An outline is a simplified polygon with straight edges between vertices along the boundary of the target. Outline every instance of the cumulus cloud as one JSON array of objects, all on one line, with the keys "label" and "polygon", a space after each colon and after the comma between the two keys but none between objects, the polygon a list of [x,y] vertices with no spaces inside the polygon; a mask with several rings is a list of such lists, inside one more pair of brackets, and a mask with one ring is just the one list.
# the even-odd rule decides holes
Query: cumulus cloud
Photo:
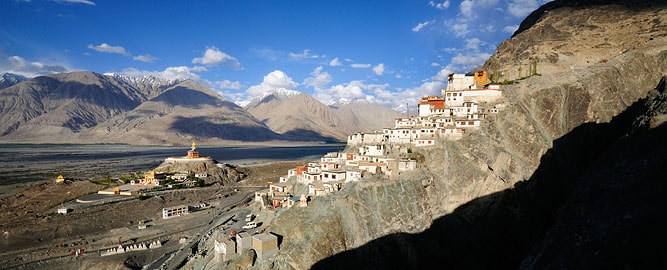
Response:
[{"label": "cumulus cloud", "polygon": [[513,25],[509,26],[505,26],[503,29],[503,33],[504,32],[512,34],[517,30],[518,30],[519,26],[520,25]]},{"label": "cumulus cloud", "polygon": [[459,72],[465,72],[470,71],[475,68],[483,64],[490,56],[492,55],[488,53],[479,52],[475,53],[458,54],[452,58],[451,64],[447,66]]},{"label": "cumulus cloud", "polygon": [[259,58],[262,58],[271,61],[277,61],[277,60],[282,58],[285,56],[285,52],[280,51],[268,48],[264,48],[258,49],[254,48],[249,51]]},{"label": "cumulus cloud", "polygon": [[451,29],[455,34],[458,37],[462,37],[466,35],[470,32],[471,32],[468,28],[468,24],[466,23],[457,23],[459,24],[454,24]]},{"label": "cumulus cloud", "polygon": [[270,90],[280,88],[294,90],[299,84],[295,82],[287,74],[280,70],[276,70],[264,76],[262,83],[249,87],[246,92],[253,97],[258,96]]},{"label": "cumulus cloud", "polygon": [[466,39],[466,42],[465,49],[477,51],[479,50],[479,46],[483,43],[479,38],[469,38],[471,39]]},{"label": "cumulus cloud", "polygon": [[377,66],[373,67],[373,70],[375,74],[380,76],[383,75],[385,68],[383,63],[378,64]]},{"label": "cumulus cloud", "polygon": [[56,73],[67,72],[69,69],[61,65],[53,64],[46,64],[42,62],[34,61],[29,61],[19,56],[12,56],[5,58],[0,58],[0,74],[11,73],[21,75],[30,78],[38,76],[52,74]]},{"label": "cumulus cloud", "polygon": [[450,4],[450,2],[451,1],[447,0],[441,3],[436,3],[433,1],[429,1],[429,6],[434,7],[437,9],[443,10],[448,8]]},{"label": "cumulus cloud", "polygon": [[340,100],[345,100],[366,99],[367,96],[364,92],[364,90],[370,87],[359,80],[355,80],[348,83],[335,85],[329,88],[323,89],[316,89],[315,92],[314,97],[320,101],[326,104]]},{"label": "cumulus cloud", "polygon": [[465,0],[460,3],[460,10],[462,14],[466,17],[472,17],[473,13],[474,1],[472,0]]},{"label": "cumulus cloud", "polygon": [[54,0],[54,2],[61,3],[77,3],[91,5],[96,5],[93,1],[85,0]]},{"label": "cumulus cloud", "polygon": [[416,114],[417,105],[423,96],[434,95],[440,95],[441,90],[446,85],[440,81],[427,81],[416,87],[405,89],[399,89],[392,91],[386,89],[386,87],[376,87],[371,90],[374,97],[374,102],[394,109],[395,110],[404,112],[408,109],[410,109],[412,115]]},{"label": "cumulus cloud", "polygon": [[203,56],[198,58],[194,58],[192,61],[193,64],[200,64],[210,66],[215,66],[224,63],[230,68],[237,70],[241,70],[243,69],[237,59],[221,51],[215,47],[211,47],[206,49]]},{"label": "cumulus cloud", "polygon": [[431,78],[431,79],[435,81],[439,81],[443,82],[448,80],[448,77],[449,75],[452,71],[450,67],[448,65],[447,67],[443,67],[438,73]]},{"label": "cumulus cloud", "polygon": [[342,64],[339,59],[338,57],[337,57],[333,59],[329,62],[329,66],[342,66]]},{"label": "cumulus cloud", "polygon": [[312,87],[316,89],[324,87],[332,81],[332,77],[326,72],[322,72],[323,68],[324,67],[320,66],[316,68],[310,73],[311,76],[305,79],[303,83],[304,84],[308,86]]},{"label": "cumulus cloud", "polygon": [[217,88],[224,89],[232,89],[236,90],[241,89],[242,86],[240,82],[239,81],[235,81],[233,82],[228,80],[225,80],[221,81],[217,81],[214,83]]},{"label": "cumulus cloud", "polygon": [[355,68],[370,68],[371,66],[371,64],[362,64],[354,63],[350,65],[350,67]]},{"label": "cumulus cloud", "polygon": [[[541,5],[538,0],[512,0],[508,2],[507,9],[510,14],[517,18],[522,18],[526,16]],[[546,2],[548,1],[543,1]]]},{"label": "cumulus cloud", "polygon": [[300,60],[311,59],[317,59],[325,56],[309,54],[311,53],[309,49],[307,49],[300,53],[289,53],[290,58],[300,61]]},{"label": "cumulus cloud", "polygon": [[149,54],[144,54],[146,55],[140,55],[133,57],[133,59],[138,61],[151,63],[159,59]]},{"label": "cumulus cloud", "polygon": [[126,49],[121,46],[113,46],[106,43],[103,43],[99,45],[88,44],[87,48],[100,52],[105,53],[112,53],[124,55],[128,56],[131,54],[125,50]]},{"label": "cumulus cloud", "polygon": [[419,32],[421,29],[429,24],[435,22],[433,21],[427,21],[425,22],[419,23],[418,25],[414,26],[411,30],[414,32]]}]

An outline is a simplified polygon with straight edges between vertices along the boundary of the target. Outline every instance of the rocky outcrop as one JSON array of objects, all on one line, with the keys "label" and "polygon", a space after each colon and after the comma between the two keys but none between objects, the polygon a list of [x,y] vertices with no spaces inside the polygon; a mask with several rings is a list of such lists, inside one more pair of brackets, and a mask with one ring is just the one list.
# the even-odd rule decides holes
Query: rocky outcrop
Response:
[{"label": "rocky outcrop", "polygon": [[168,159],[154,169],[155,171],[168,172],[188,172],[205,173],[208,175],[205,179],[206,184],[218,183],[224,185],[232,184],[240,181],[246,178],[248,174],[236,168],[232,165],[224,163],[220,163],[214,160],[182,161],[177,161]]},{"label": "rocky outcrop", "polygon": [[[660,228],[667,224],[663,213],[666,203],[660,194],[665,190],[663,167],[667,164],[665,157],[665,108],[664,77],[667,73],[667,11],[664,1],[628,1],[626,5],[613,1],[554,1],[531,15],[512,39],[503,42],[484,68],[492,72],[496,80],[506,81],[504,96],[505,109],[488,120],[480,130],[468,132],[460,141],[439,141],[439,146],[419,151],[426,159],[426,169],[402,176],[397,180],[379,179],[357,183],[334,195],[315,198],[308,208],[291,209],[277,216],[269,230],[283,236],[283,245],[273,264],[278,269],[409,268],[437,265],[443,268],[487,269],[492,268],[654,268],[662,266],[661,255],[667,252],[659,242],[666,237]],[[524,72],[536,58],[538,72]]]}]

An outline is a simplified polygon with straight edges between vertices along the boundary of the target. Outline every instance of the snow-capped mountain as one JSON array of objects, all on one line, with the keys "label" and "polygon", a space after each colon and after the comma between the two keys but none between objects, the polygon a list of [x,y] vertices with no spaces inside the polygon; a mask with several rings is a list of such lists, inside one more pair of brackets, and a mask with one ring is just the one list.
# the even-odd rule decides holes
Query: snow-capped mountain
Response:
[{"label": "snow-capped mountain", "polygon": [[28,80],[28,78],[24,76],[16,74],[10,73],[4,73],[0,78],[0,89],[12,86],[21,82]]},{"label": "snow-capped mountain", "polygon": [[171,80],[157,77],[148,75],[149,76],[134,77],[122,75],[115,73],[105,73],[104,76],[110,76],[116,80],[125,82],[130,84],[144,86],[149,86],[155,88],[166,87],[170,87],[188,79],[177,79]]},{"label": "snow-capped mountain", "polygon": [[40,76],[0,90],[0,139],[13,142],[60,143],[119,143],[142,144],[180,144],[194,139],[198,141],[264,141],[282,139],[279,135],[274,133],[242,108],[225,100],[214,91],[191,80],[185,80],[178,82],[151,77],[133,78],[116,75],[105,75],[84,71]]}]

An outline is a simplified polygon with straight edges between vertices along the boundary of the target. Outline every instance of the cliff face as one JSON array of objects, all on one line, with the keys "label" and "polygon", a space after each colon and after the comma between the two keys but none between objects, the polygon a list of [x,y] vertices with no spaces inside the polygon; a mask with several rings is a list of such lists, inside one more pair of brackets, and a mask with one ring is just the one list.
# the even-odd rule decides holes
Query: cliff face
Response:
[{"label": "cliff face", "polygon": [[[398,180],[385,179],[357,183],[335,195],[315,198],[308,208],[285,211],[276,217],[269,230],[282,236],[281,250],[272,265],[277,268],[339,269],[346,266],[361,268],[411,268],[436,264],[456,268],[546,268],[563,266],[577,268],[650,267],[660,263],[658,254],[664,254],[664,248],[650,250],[658,241],[648,235],[665,236],[657,228],[667,224],[661,209],[666,205],[659,195],[664,190],[665,142],[665,106],[664,80],[667,70],[667,6],[661,1],[629,1],[621,5],[614,1],[555,1],[530,15],[515,36],[502,44],[484,67],[498,80],[516,81],[504,87],[505,109],[488,119],[480,130],[468,132],[461,141],[440,141],[439,146],[418,151],[425,156],[425,170],[402,175]],[[525,75],[527,63],[534,63],[537,58],[537,71]],[[623,257],[623,249],[633,250]],[[625,236],[635,237],[624,242]]]}]

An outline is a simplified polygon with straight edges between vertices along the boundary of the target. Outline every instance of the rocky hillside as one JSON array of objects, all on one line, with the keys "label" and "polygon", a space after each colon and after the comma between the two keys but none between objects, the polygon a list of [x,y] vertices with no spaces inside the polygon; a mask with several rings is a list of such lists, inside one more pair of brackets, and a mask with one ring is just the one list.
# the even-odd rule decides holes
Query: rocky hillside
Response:
[{"label": "rocky hillside", "polygon": [[[504,97],[506,109],[488,119],[480,130],[467,133],[461,141],[440,141],[439,146],[416,151],[425,157],[424,170],[402,175],[397,181],[383,179],[359,182],[332,196],[315,198],[308,208],[291,209],[278,215],[268,230],[282,236],[281,252],[272,262],[257,261],[255,268],[271,267],[281,269],[338,269],[352,267],[356,269],[413,268],[432,265],[455,269],[536,269],[606,269],[613,268],[652,269],[664,267],[663,227],[667,224],[664,212],[667,202],[661,194],[665,191],[666,142],[667,96],[664,91],[667,65],[667,4],[663,1],[562,1],[556,0],[532,13],[512,38],[502,43],[484,66],[498,81],[506,81]],[[537,62],[537,70],[529,67]]]},{"label": "rocky hillside", "polygon": [[110,142],[121,142],[132,141],[147,145],[152,142],[169,143],[195,140],[205,142],[228,140],[243,141],[263,141],[276,140],[280,137],[265,126],[240,107],[231,102],[225,100],[216,93],[192,81],[185,81],[167,89],[159,95],[144,102],[132,110],[112,118],[86,132],[101,141]]}]

